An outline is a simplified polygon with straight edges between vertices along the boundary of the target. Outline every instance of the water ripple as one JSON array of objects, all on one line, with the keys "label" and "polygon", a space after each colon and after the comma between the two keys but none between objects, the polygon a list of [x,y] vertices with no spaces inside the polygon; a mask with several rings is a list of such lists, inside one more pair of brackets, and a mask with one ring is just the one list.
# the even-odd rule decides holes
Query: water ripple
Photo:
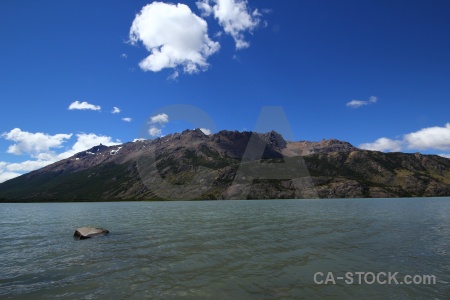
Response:
[{"label": "water ripple", "polygon": [[[380,199],[268,201],[165,202],[32,204],[3,204],[0,213],[0,298],[45,299],[49,298],[70,299],[140,299],[144,298],[181,299],[282,299],[349,298],[377,299],[385,297],[403,299],[446,299],[449,293],[450,271],[450,200],[437,199]],[[377,272],[398,272],[402,274],[432,274],[438,277],[438,285],[347,285],[340,281],[335,285],[318,285],[313,282],[315,272],[334,272],[337,276],[356,271]],[[110,236],[80,241],[71,236],[75,228],[80,226],[101,226],[111,230]]]}]

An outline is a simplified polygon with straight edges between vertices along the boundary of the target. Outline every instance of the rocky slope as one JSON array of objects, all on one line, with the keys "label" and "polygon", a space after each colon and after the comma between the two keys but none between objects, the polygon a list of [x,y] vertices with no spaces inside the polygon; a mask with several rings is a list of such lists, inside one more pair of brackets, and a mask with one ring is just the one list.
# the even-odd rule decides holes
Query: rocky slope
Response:
[{"label": "rocky slope", "polygon": [[249,132],[223,131],[207,136],[197,129],[174,134],[153,140],[138,141],[110,147],[100,145],[48,166],[0,184],[0,201],[69,201],[195,199],[258,199],[305,198],[382,197],[450,196],[450,159],[432,155],[375,152],[357,149],[348,143],[336,140],[324,140],[320,142],[287,142],[276,132],[262,134]]}]

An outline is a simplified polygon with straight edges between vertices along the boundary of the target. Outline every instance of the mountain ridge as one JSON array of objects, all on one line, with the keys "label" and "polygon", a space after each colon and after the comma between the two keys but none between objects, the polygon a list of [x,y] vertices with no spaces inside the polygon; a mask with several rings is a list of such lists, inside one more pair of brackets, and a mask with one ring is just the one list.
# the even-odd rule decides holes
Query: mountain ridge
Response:
[{"label": "mountain ridge", "polygon": [[385,153],[359,149],[347,142],[331,139],[318,142],[300,141],[296,142],[286,141],[279,133],[272,131],[267,133],[243,132],[223,130],[207,136],[199,128],[172,134],[152,140],[138,140],[114,146],[99,145],[70,157],[0,184],[0,201],[77,201],[211,199],[271,199],[304,198],[393,197],[450,196],[450,159],[432,155],[400,153]]}]

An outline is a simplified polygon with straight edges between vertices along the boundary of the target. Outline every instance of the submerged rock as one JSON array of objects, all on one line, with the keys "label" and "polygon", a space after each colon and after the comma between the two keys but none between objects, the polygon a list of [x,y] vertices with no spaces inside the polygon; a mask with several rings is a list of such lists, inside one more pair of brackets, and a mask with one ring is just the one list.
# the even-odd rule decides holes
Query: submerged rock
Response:
[{"label": "submerged rock", "polygon": [[100,236],[108,234],[109,232],[107,229],[90,227],[80,227],[82,228],[77,228],[74,234],[74,237],[78,237],[80,239],[85,239],[97,236]]}]

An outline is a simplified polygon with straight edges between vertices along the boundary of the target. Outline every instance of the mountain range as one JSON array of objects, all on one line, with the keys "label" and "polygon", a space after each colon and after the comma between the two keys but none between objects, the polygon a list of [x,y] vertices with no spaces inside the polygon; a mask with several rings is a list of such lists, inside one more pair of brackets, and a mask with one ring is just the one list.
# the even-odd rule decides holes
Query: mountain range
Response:
[{"label": "mountain range", "polygon": [[117,146],[99,145],[70,157],[0,184],[0,202],[69,201],[170,200],[273,199],[312,198],[373,198],[450,196],[450,159],[434,155],[413,154],[396,152],[388,153],[358,149],[347,142],[331,139],[318,142],[300,141],[287,141],[275,131],[265,133],[228,131],[224,130],[214,134],[206,135],[199,128],[169,135],[151,140],[138,140]]}]

